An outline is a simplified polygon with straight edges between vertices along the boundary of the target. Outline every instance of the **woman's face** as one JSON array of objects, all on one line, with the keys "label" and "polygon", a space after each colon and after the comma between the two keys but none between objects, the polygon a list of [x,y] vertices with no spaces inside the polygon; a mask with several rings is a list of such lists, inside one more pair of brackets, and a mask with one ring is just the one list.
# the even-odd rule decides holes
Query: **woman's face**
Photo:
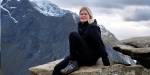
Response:
[{"label": "woman's face", "polygon": [[90,17],[87,11],[85,10],[81,10],[80,15],[79,13],[80,17],[80,21],[82,22],[85,22],[89,20],[90,18]]}]

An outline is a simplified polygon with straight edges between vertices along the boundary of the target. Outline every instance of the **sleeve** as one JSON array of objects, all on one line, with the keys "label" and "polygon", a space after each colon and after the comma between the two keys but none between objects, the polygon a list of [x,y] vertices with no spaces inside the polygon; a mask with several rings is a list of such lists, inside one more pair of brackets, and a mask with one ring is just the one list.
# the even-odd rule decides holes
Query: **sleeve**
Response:
[{"label": "sleeve", "polygon": [[89,34],[92,39],[95,43],[96,46],[100,48],[98,49],[105,49],[105,47],[102,40],[101,35],[101,31],[99,27],[97,26],[91,26],[88,31]]},{"label": "sleeve", "polygon": [[97,26],[92,26],[89,31],[91,37],[95,43],[95,44],[99,51],[101,55],[102,59],[104,65],[106,66],[110,65],[110,64],[107,53],[105,49],[105,46],[102,40],[101,35],[101,31],[99,27]]}]

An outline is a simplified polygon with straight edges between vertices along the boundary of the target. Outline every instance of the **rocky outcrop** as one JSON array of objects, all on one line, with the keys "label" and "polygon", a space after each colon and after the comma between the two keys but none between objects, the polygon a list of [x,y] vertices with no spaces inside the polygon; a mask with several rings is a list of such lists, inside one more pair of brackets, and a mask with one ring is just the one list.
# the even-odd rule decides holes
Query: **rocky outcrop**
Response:
[{"label": "rocky outcrop", "polygon": [[[143,67],[139,65],[129,66],[122,65],[120,64],[116,64],[109,66],[103,66],[99,64],[96,65],[89,67],[84,66],[86,67],[81,67],[79,70],[72,73],[69,75],[148,75],[150,74],[150,70],[146,69]],[[37,67],[32,67],[29,69],[32,75],[52,75],[52,72],[54,67],[57,63],[61,61],[62,60],[59,60],[52,62],[42,65],[36,66]]]},{"label": "rocky outcrop", "polygon": [[146,36],[148,37],[137,37],[124,40],[121,41],[124,43],[124,44],[132,46],[136,48],[149,48],[150,46],[150,36]]},{"label": "rocky outcrop", "polygon": [[150,37],[137,37],[135,38],[127,39],[122,41],[123,43],[124,44],[119,44],[113,47],[114,50],[121,52],[124,54],[131,56],[132,58],[137,60],[138,62],[138,64],[140,64],[146,67],[150,68]]}]

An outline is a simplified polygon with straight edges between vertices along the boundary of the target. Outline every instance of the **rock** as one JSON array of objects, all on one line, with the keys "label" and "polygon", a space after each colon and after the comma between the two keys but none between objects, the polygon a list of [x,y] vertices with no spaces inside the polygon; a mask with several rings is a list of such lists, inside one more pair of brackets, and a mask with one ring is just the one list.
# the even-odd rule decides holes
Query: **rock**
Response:
[{"label": "rock", "polygon": [[135,48],[131,46],[127,45],[117,45],[113,48],[116,50],[123,53],[124,54],[131,56],[144,57],[142,58],[146,57],[150,57],[150,48]]},{"label": "rock", "polygon": [[121,41],[122,43],[123,41],[123,44],[119,44],[113,47],[113,49],[122,53],[128,55],[134,59],[135,59],[139,62],[137,63],[140,64],[144,66],[145,67],[150,68],[150,37],[149,36],[147,37],[139,37],[128,39]]},{"label": "rock", "polygon": [[53,62],[50,62],[46,64],[37,66],[38,67],[32,67],[28,69],[31,71],[32,75],[50,75],[51,74],[53,69],[57,63],[59,63],[62,59],[58,60],[57,60]]},{"label": "rock", "polygon": [[148,37],[137,37],[124,40],[122,40],[123,43],[127,45],[133,46],[137,48],[143,48],[150,47],[150,36],[146,36]]},{"label": "rock", "polygon": [[[81,67],[79,70],[72,73],[69,75],[148,75],[150,74],[150,70],[149,69],[145,69],[145,68],[139,65],[127,66],[119,64],[115,64],[115,65],[108,66],[96,65],[89,67]],[[29,70],[32,74],[33,75],[52,75],[52,72],[55,65],[61,61],[62,60],[56,60],[58,61],[51,62],[46,64],[33,67],[29,68]]]}]

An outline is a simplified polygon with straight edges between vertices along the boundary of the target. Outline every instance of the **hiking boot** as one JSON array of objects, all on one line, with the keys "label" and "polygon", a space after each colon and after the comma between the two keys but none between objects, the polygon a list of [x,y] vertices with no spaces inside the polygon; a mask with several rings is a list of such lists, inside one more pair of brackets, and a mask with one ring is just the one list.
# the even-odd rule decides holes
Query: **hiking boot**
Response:
[{"label": "hiking boot", "polygon": [[63,69],[61,71],[62,74],[67,75],[79,69],[79,67],[77,63],[77,61],[69,61],[68,65]]}]

